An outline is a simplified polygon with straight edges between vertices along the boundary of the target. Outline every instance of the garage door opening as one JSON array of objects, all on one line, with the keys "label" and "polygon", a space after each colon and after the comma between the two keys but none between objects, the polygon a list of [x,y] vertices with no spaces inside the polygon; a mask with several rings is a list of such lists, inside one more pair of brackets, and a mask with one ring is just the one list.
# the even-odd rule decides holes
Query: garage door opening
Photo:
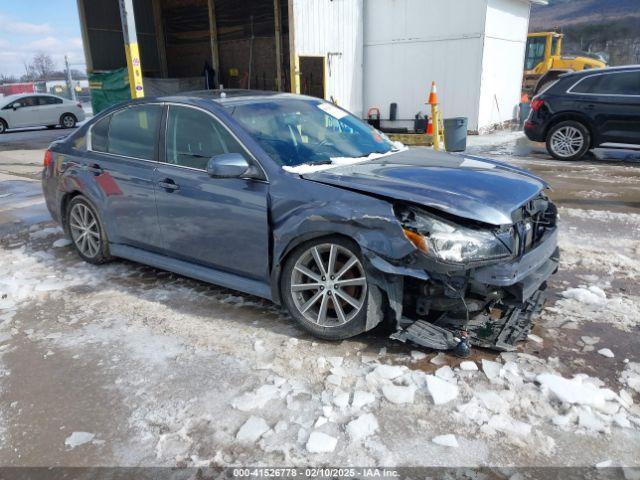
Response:
[{"label": "garage door opening", "polygon": [[320,98],[325,98],[325,58],[320,56],[303,56],[299,58],[300,72],[300,93]]}]

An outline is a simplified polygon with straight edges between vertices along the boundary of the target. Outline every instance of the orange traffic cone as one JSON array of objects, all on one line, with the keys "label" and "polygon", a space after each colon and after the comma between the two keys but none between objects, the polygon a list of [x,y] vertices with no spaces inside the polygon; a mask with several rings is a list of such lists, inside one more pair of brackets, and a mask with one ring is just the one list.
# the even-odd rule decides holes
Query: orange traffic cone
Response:
[{"label": "orange traffic cone", "polygon": [[433,80],[431,90],[429,95],[428,104],[431,105],[437,105],[438,103],[436,84],[435,80],[434,82]]}]

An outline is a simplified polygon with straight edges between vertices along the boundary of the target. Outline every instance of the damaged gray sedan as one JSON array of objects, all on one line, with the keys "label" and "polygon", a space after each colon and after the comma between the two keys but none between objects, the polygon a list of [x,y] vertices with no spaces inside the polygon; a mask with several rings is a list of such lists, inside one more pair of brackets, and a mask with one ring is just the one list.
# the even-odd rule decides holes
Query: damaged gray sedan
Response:
[{"label": "damaged gray sedan", "polygon": [[117,256],[259,296],[284,305],[304,329],[321,338],[337,340],[358,335],[384,322],[391,324],[393,339],[465,354],[468,344],[509,351],[530,332],[533,317],[540,309],[547,280],[558,269],[557,210],[545,195],[548,184],[526,171],[488,159],[435,152],[426,148],[409,149],[394,143],[346,111],[322,100],[296,95],[227,90],[144,100],[118,105],[98,115],[69,137],[52,144],[45,156],[43,187],[50,214],[63,226],[81,258],[97,265]]}]

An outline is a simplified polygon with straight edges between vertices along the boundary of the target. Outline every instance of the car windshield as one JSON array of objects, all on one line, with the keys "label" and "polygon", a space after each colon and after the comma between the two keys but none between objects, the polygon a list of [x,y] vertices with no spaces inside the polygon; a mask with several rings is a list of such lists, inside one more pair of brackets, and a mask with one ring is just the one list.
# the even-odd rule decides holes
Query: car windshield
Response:
[{"label": "car windshield", "polygon": [[306,164],[314,165],[331,163],[335,158],[358,158],[367,157],[373,154],[383,154],[393,151],[394,145],[374,129],[354,116],[330,103],[320,100],[285,98],[275,99],[253,100],[249,103],[234,103],[226,106],[234,118],[240,122],[278,164],[291,167]]}]

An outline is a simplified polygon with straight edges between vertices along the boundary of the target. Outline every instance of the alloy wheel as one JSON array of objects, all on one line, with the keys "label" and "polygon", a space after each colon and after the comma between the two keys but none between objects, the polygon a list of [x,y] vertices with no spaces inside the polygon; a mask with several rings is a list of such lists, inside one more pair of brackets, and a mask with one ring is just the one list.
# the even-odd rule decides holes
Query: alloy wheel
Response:
[{"label": "alloy wheel", "polygon": [[550,143],[554,153],[561,157],[571,157],[577,154],[583,148],[585,140],[582,132],[576,128],[571,126],[564,126],[555,131],[552,135]]},{"label": "alloy wheel", "polygon": [[89,258],[94,258],[100,252],[101,244],[101,239],[98,221],[88,206],[82,203],[78,203],[72,206],[70,214],[70,231],[75,246],[83,255]]},{"label": "alloy wheel", "polygon": [[62,123],[65,128],[71,128],[75,125],[75,121],[73,117],[70,115],[65,115],[62,120]]},{"label": "alloy wheel", "polygon": [[296,308],[308,321],[322,327],[336,327],[346,324],[359,314],[365,304],[367,289],[367,281],[363,266],[358,257],[348,249],[339,245],[328,243],[311,247],[300,256],[294,266],[291,276],[291,294]]}]

